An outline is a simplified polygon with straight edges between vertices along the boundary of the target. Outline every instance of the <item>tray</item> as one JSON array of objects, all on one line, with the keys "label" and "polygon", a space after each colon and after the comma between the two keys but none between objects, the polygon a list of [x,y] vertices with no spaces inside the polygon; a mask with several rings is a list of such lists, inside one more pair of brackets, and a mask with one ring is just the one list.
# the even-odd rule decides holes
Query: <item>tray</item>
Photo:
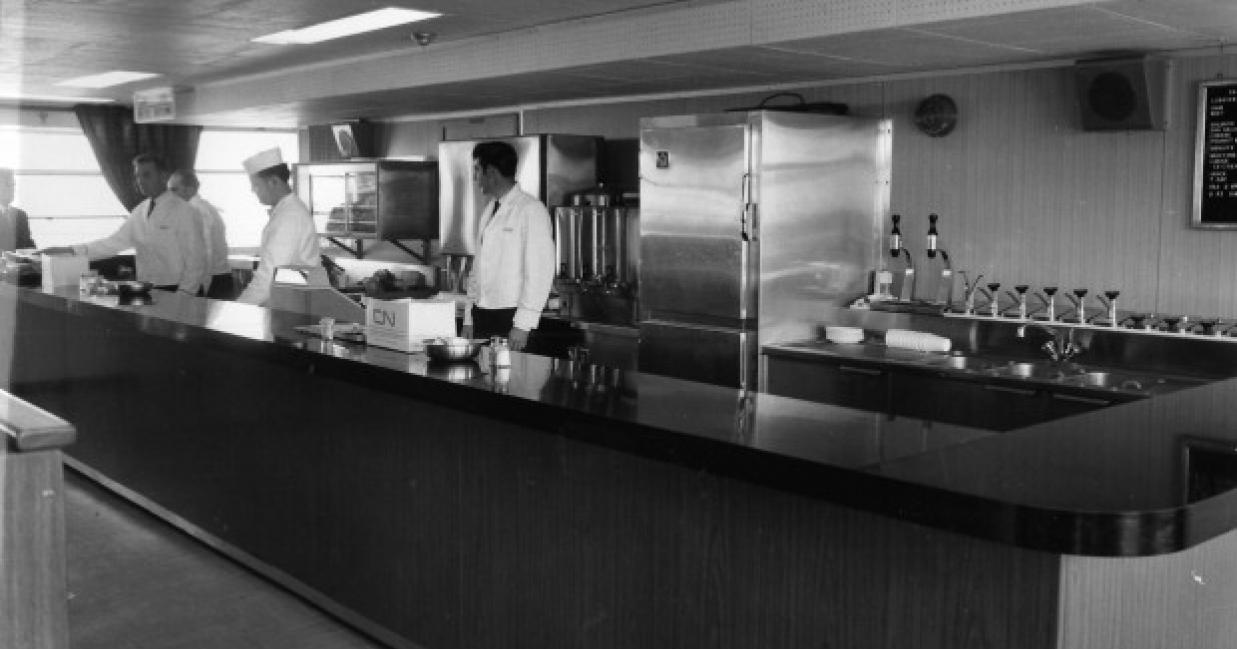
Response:
[{"label": "tray", "polygon": [[[337,323],[334,327],[334,339],[349,342],[365,342],[364,326],[356,323]],[[295,327],[295,331],[322,338],[321,325],[300,325]]]}]

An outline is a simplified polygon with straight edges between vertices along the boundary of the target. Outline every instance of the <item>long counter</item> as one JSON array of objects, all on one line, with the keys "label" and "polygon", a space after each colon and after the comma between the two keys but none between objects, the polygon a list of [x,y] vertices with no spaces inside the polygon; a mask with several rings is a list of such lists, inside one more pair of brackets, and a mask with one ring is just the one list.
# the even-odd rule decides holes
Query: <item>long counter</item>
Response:
[{"label": "long counter", "polygon": [[1237,544],[1237,491],[1188,502],[1187,444],[1202,441],[1211,449],[1237,446],[1233,420],[1237,380],[1224,381],[1005,433],[885,415],[516,353],[509,378],[470,365],[436,366],[422,356],[315,339],[295,331],[308,317],[237,304],[159,293],[154,305],[127,307],[65,289],[54,294],[0,285],[0,307],[13,313],[6,388],[79,425],[74,466],[394,646],[455,647],[516,646],[821,646],[899,646],[899,629],[920,639],[917,646],[1060,646],[1079,625],[1058,613],[1062,602],[1119,577],[1095,579],[1098,557],[1206,553]]}]

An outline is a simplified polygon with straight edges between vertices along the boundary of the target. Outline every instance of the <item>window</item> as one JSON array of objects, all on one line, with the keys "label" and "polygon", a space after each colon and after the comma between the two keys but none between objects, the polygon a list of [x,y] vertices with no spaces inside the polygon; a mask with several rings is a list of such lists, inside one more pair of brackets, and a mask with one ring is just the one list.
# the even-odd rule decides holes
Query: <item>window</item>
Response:
[{"label": "window", "polygon": [[[103,178],[88,142],[79,129],[63,127],[47,128],[0,126],[0,167],[14,168],[16,177],[15,204],[29,213],[32,236],[39,247],[80,243],[107,236],[120,226],[127,213]],[[219,209],[226,226],[229,248],[255,248],[260,244],[261,232],[267,220],[267,208],[259,203],[250,189],[248,178],[242,167],[242,159],[261,150],[278,146],[288,162],[298,160],[298,139],[294,131],[230,130],[209,129],[203,132],[200,140],[196,166],[201,184],[201,195]]]},{"label": "window", "polygon": [[38,246],[67,245],[107,236],[122,223],[126,212],[102,176],[86,138],[79,130],[64,128],[37,128],[0,126],[0,167],[14,168],[16,180],[14,204],[29,213],[32,236]]},{"label": "window", "polygon": [[249,179],[242,166],[242,161],[251,155],[265,149],[280,147],[285,161],[291,164],[298,159],[298,140],[296,131],[217,130],[212,128],[202,133],[197,156],[196,169],[201,186],[200,195],[219,209],[227,230],[227,239],[231,248],[256,248],[260,245],[261,233],[267,221],[267,207],[260,204],[250,188]]}]

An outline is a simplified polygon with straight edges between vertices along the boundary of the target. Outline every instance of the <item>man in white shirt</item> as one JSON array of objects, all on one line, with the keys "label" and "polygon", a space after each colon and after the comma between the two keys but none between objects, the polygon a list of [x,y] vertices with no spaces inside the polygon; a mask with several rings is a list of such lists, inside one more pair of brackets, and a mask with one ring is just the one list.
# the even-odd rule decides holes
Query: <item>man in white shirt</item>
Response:
[{"label": "man in white shirt", "polygon": [[106,238],[69,247],[52,247],[41,251],[47,254],[72,254],[86,256],[92,260],[109,257],[131,248],[135,249],[137,280],[150,282],[157,288],[196,296],[201,285],[206,263],[201,229],[195,211],[180,197],[167,190],[168,167],[161,157],[144,152],[133,159],[134,175],[139,191],[148,198],[140,203],[116,232]]},{"label": "man in white shirt", "polygon": [[215,299],[232,299],[235,295],[233,278],[228,260],[228,246],[226,238],[226,227],[217,209],[199,194],[200,182],[195,172],[189,169],[180,169],[173,172],[168,179],[168,190],[188,202],[198,215],[205,247],[206,267],[202,282],[206,296]]},{"label": "man in white shirt", "polygon": [[271,207],[269,220],[263,231],[259,253],[260,261],[251,281],[237,301],[264,306],[268,301],[276,269],[281,266],[317,266],[321,264],[318,236],[309,209],[289,187],[290,170],[283,160],[280,149],[274,148],[254,155],[244,161],[243,165],[249,176],[252,190],[262,204]]},{"label": "man in white shirt", "polygon": [[15,175],[12,169],[0,168],[0,250],[8,251],[36,247],[30,233],[28,217],[24,211],[12,205],[15,194]]},{"label": "man in white shirt", "polygon": [[507,337],[512,350],[523,350],[528,343],[530,332],[537,327],[553,282],[555,254],[551,220],[548,211],[540,201],[522,191],[514,182],[518,158],[513,146],[500,142],[484,142],[475,146],[473,152],[473,178],[482,192],[491,199],[483,209],[477,249],[467,289],[474,301],[472,330],[464,335],[485,338],[496,335]]}]

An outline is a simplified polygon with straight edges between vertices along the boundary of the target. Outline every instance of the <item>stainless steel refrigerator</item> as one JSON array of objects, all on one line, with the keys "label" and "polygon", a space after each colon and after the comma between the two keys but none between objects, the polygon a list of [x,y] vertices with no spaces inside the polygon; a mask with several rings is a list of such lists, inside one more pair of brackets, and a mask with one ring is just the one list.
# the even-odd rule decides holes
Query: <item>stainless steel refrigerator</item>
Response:
[{"label": "stainless steel refrigerator", "polygon": [[[516,179],[522,190],[543,201],[552,213],[554,207],[567,204],[567,197],[573,193],[595,188],[597,181],[597,171],[601,138],[593,136],[550,134],[529,135],[487,138],[512,144],[518,156]],[[472,181],[472,149],[480,140],[441,141],[438,146],[439,192],[439,231],[441,250],[444,255],[460,257],[475,254],[480,212],[486,201]]]},{"label": "stainless steel refrigerator", "polygon": [[866,292],[870,271],[879,264],[881,221],[888,210],[892,134],[890,120],[778,111],[774,110],[647,118],[641,120],[640,161],[641,237],[639,370],[754,390],[759,384],[758,353],[762,344],[813,337],[827,307],[837,306]]}]

